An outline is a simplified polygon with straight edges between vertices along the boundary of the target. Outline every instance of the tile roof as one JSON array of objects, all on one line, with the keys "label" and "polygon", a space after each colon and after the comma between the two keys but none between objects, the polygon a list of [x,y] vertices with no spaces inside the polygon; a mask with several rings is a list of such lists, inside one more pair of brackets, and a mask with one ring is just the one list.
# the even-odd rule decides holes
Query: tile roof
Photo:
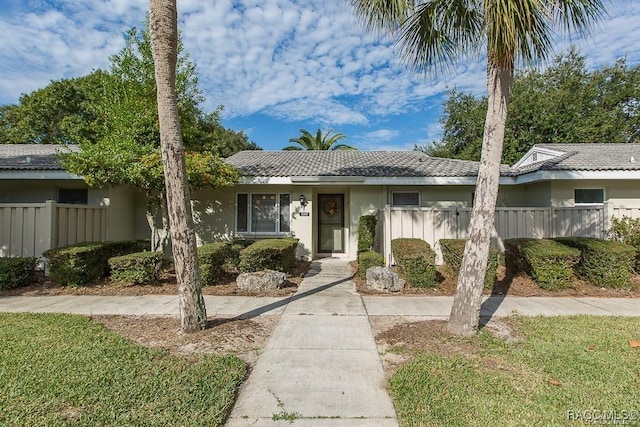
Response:
[{"label": "tile roof", "polygon": [[561,171],[609,171],[640,170],[640,144],[628,143],[569,143],[565,144],[538,144],[534,146],[564,153],[555,158],[527,165],[514,170],[514,175],[519,175],[540,170]]},{"label": "tile roof", "polygon": [[[257,177],[335,176],[393,177],[472,177],[477,175],[478,167],[478,162],[436,158],[415,151],[242,151],[225,160],[239,169],[243,175]],[[504,171],[510,170],[506,165]]]},{"label": "tile roof", "polygon": [[76,151],[80,148],[76,146],[68,146],[48,144],[0,144],[0,170],[63,170],[56,153],[67,151]]}]

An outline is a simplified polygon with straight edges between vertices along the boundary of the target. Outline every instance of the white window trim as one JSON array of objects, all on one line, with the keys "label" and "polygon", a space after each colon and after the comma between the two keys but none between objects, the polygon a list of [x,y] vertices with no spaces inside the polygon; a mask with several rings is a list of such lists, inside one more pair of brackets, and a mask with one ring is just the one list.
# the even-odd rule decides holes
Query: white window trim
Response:
[{"label": "white window trim", "polygon": [[[574,206],[578,207],[585,206],[603,206],[606,200],[606,193],[604,188],[574,188]],[[575,198],[577,189],[578,190],[598,190],[602,191],[603,201],[601,202],[586,203],[584,202],[577,202]]]},{"label": "white window trim", "polygon": [[[286,236],[291,234],[291,222],[289,225],[289,231],[279,231],[281,223],[280,216],[281,204],[280,206],[281,195],[285,194],[289,194],[289,208],[291,212],[292,192],[239,192],[235,194],[234,208],[235,214],[235,222],[234,227],[235,233],[241,236]],[[252,231],[252,227],[253,223],[252,218],[252,200],[255,195],[276,195],[276,205],[278,212],[276,219],[276,231],[272,232],[259,231]],[[247,195],[247,211],[246,215],[247,219],[247,231],[238,231],[238,195],[243,194]]]},{"label": "white window trim", "polygon": [[[421,192],[417,190],[407,190],[395,191],[395,190],[391,192],[391,205],[394,207],[420,207],[421,205]],[[409,204],[410,205],[404,204],[394,204],[394,194],[408,194],[410,193],[412,194],[417,193],[418,197],[418,203],[417,205]]]}]

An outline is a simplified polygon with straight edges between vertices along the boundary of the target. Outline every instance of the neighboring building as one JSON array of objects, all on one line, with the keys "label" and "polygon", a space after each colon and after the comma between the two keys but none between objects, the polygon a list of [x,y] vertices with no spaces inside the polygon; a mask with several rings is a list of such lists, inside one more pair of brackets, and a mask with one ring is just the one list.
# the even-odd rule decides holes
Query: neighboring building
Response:
[{"label": "neighboring building", "polygon": [[[354,260],[357,255],[357,228],[360,215],[378,214],[381,223],[392,224],[385,214],[392,211],[405,219],[394,226],[402,229],[379,238],[386,239],[399,235],[415,236],[443,225],[424,221],[426,213],[445,211],[457,215],[467,215],[473,203],[478,162],[436,158],[414,151],[383,152],[365,151],[243,151],[225,160],[239,169],[244,178],[232,189],[199,191],[192,194],[196,232],[201,243],[236,237],[255,239],[294,235],[300,239],[298,255],[302,257],[343,256]],[[501,187],[497,204],[499,208],[517,208],[527,214],[543,208],[597,207],[602,213],[594,221],[600,221],[596,232],[601,234],[605,224],[600,219],[610,217],[618,207],[640,212],[640,144],[546,144],[535,146],[514,167],[502,166]],[[127,189],[89,189],[81,179],[60,169],[55,153],[63,147],[40,145],[16,146],[0,146],[0,203],[42,203],[46,200],[108,207],[106,239],[119,239],[149,237],[149,232],[144,216],[144,199]],[[436,238],[453,233],[453,227],[448,223],[444,230],[424,239],[433,244]],[[521,230],[530,226],[514,222],[508,227]],[[541,236],[551,232],[517,231]],[[0,234],[0,245],[5,245]]]}]

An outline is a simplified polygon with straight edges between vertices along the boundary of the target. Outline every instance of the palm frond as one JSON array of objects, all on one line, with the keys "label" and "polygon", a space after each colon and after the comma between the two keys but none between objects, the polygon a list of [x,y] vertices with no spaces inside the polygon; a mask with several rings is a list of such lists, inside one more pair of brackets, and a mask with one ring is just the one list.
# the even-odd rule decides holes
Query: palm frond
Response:
[{"label": "palm frond", "polygon": [[367,30],[374,32],[385,31],[395,32],[400,26],[412,13],[416,2],[415,0],[350,0],[351,5],[357,15],[364,24]]}]

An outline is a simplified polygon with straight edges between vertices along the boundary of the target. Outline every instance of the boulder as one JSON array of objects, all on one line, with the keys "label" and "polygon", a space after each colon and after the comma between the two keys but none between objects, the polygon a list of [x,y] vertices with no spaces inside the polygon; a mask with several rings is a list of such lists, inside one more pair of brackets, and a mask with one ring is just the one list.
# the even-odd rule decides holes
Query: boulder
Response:
[{"label": "boulder", "polygon": [[380,291],[389,292],[401,292],[403,289],[406,281],[402,279],[388,267],[371,267],[366,270],[366,281],[367,287]]},{"label": "boulder", "polygon": [[239,289],[254,292],[276,290],[281,286],[286,279],[286,273],[272,270],[264,270],[260,271],[240,274],[235,281]]}]

